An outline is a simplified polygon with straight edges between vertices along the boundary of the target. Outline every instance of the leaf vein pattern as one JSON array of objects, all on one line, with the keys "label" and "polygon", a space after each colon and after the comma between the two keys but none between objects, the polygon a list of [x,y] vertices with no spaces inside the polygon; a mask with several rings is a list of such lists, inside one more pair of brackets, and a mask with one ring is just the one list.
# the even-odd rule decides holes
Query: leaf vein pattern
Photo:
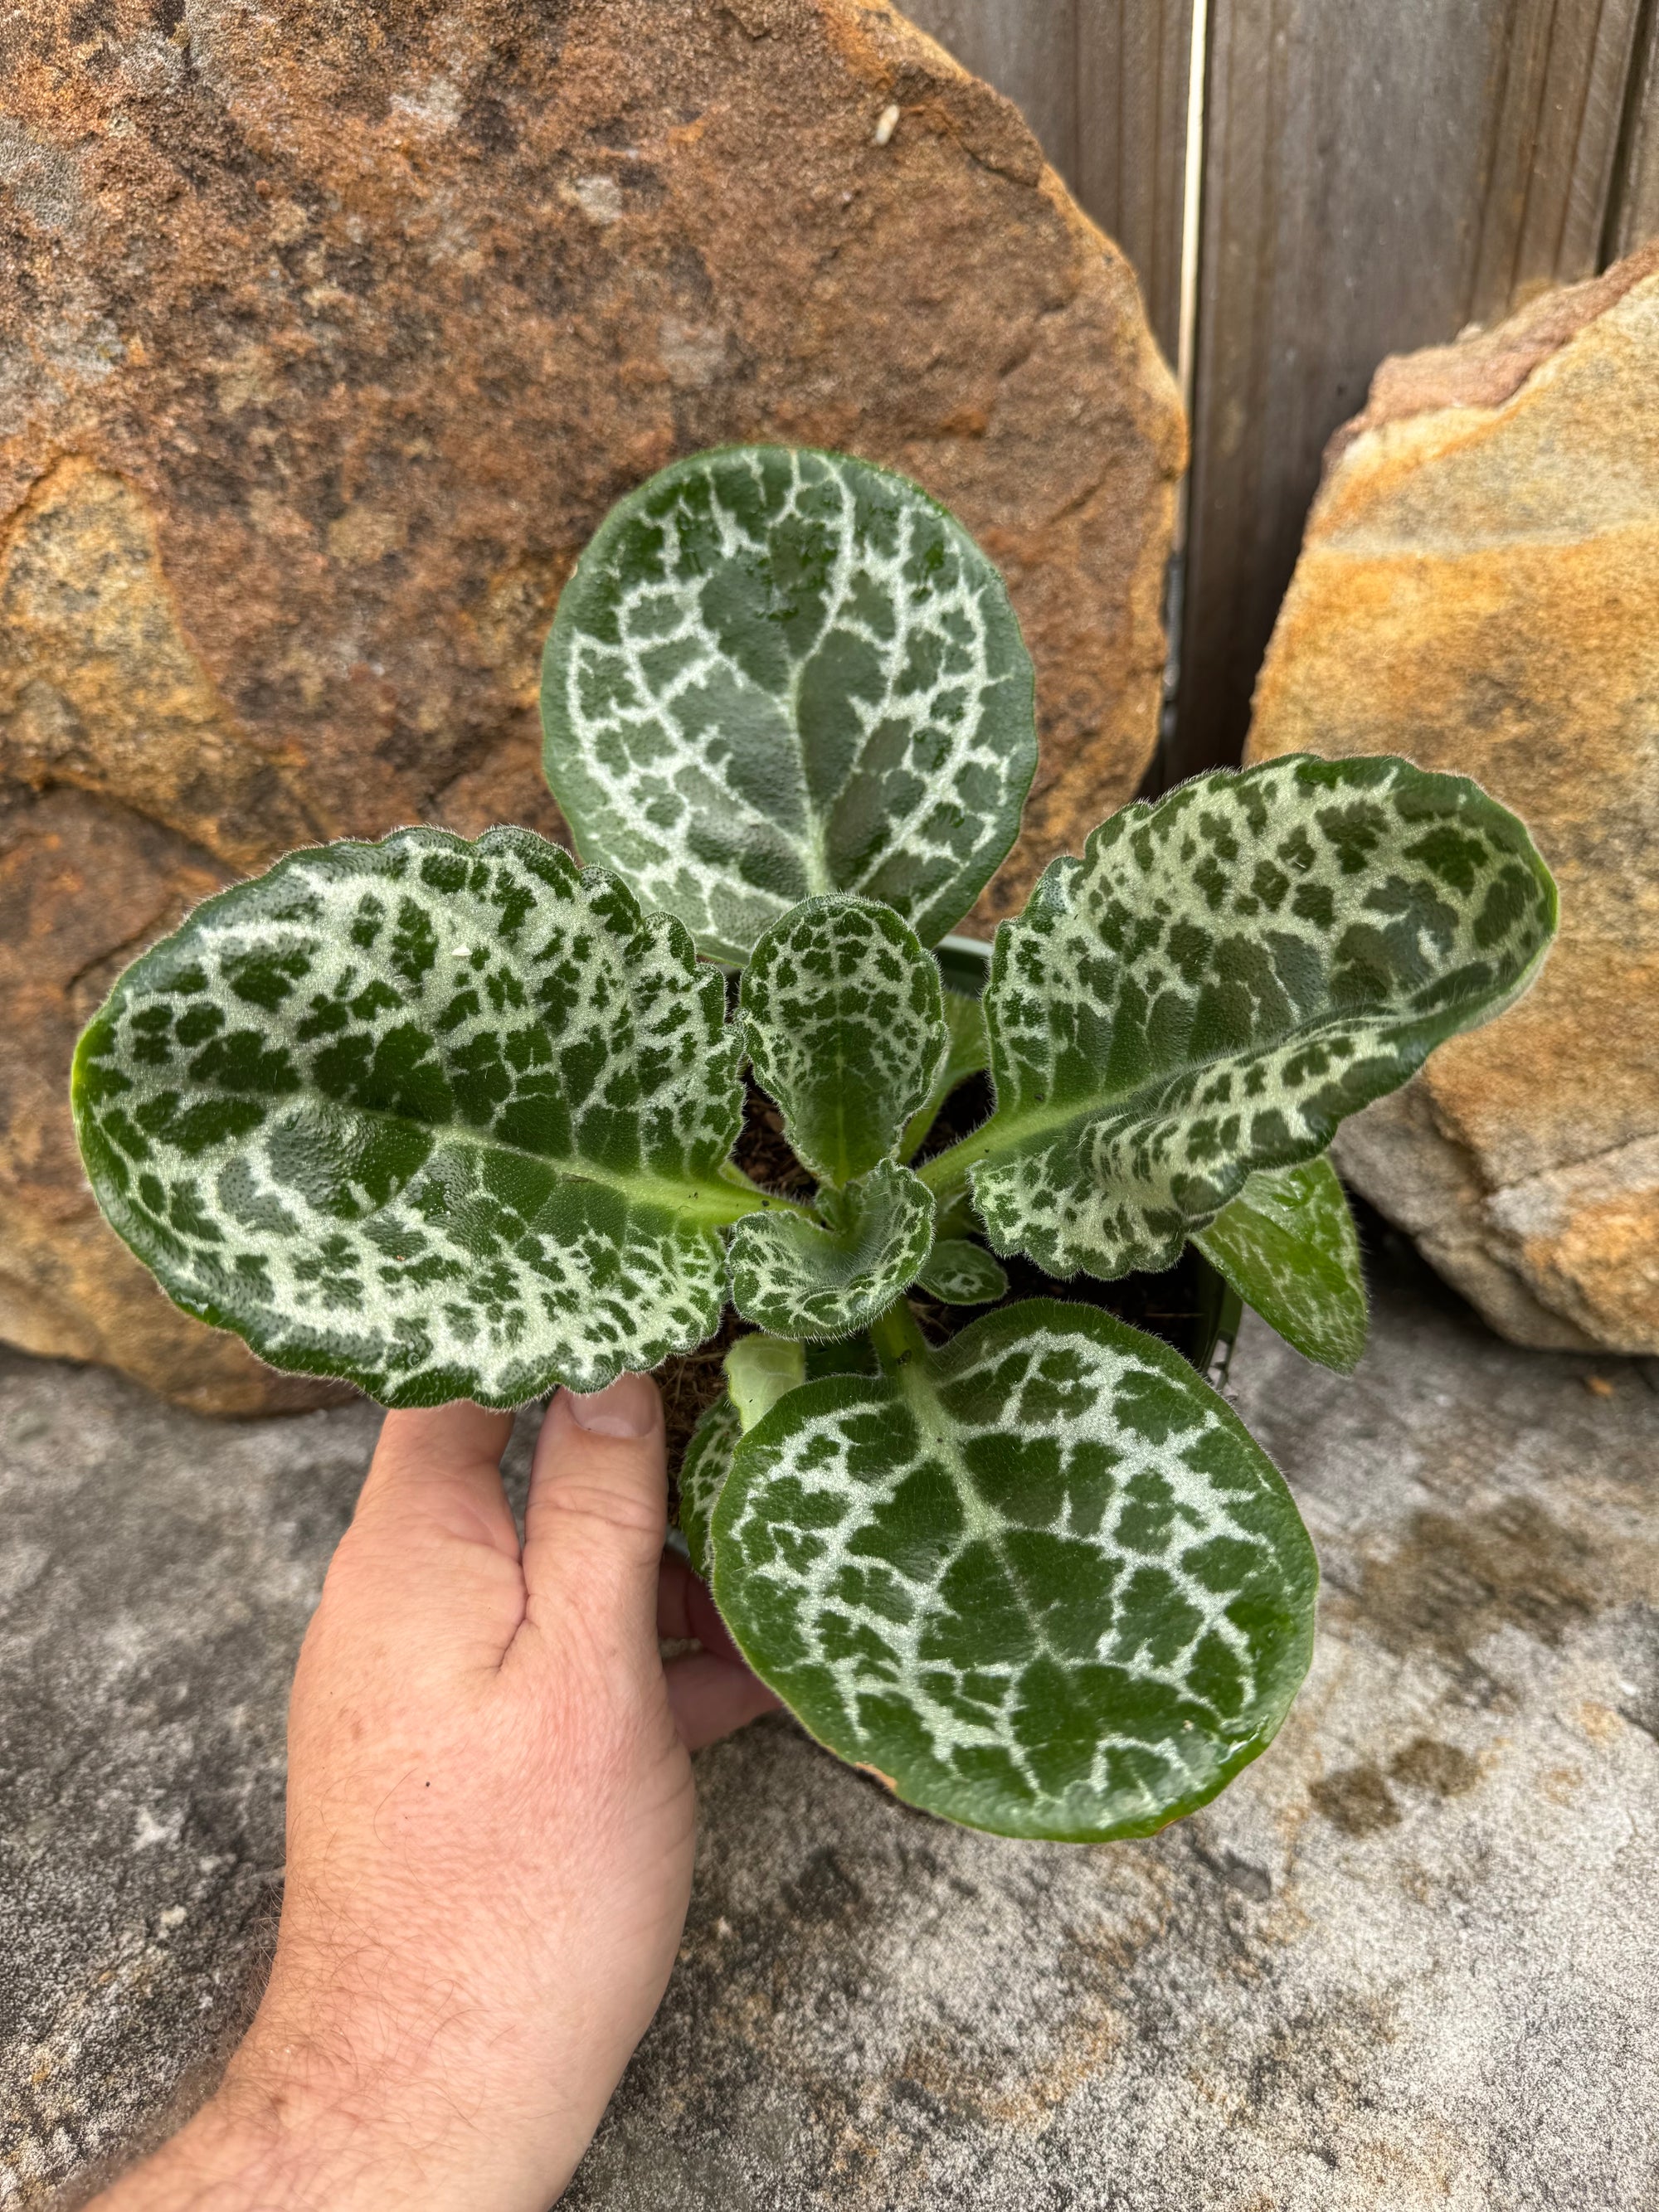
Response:
[{"label": "leaf vein pattern", "polygon": [[706,1217],[740,1114],[737,1034],[725,1024],[722,988],[678,923],[643,917],[624,887],[522,830],[493,831],[473,845],[441,831],[408,830],[382,842],[294,854],[264,877],[211,901],[125,975],[76,1056],[77,1105],[88,1168],[112,1223],[183,1305],[288,1366],[349,1376],[385,1403],[520,1402],[561,1380],[584,1389],[702,1341],[717,1326],[726,1278],[722,1237]]},{"label": "leaf vein pattern", "polygon": [[1011,1832],[1083,1837],[1146,1832],[1205,1799],[1269,1740],[1306,1665],[1312,1554],[1282,1481],[1221,1401],[1171,1355],[1088,1309],[1042,1303],[987,1317],[939,1355],[937,1376],[809,1386],[789,1395],[741,1443],[719,1518],[715,1556],[720,1598],[748,1656],[833,1749],[891,1776],[901,1793],[954,1818]]},{"label": "leaf vein pattern", "polygon": [[802,897],[836,889],[866,891],[892,904],[931,940],[958,918],[1010,843],[1035,760],[1030,668],[1000,579],[957,524],[905,480],[838,455],[757,447],[696,458],[663,472],[607,520],[562,599],[547,660],[548,773],[585,853],[617,868],[646,902],[680,915],[710,955],[739,961],[763,927]]},{"label": "leaf vein pattern", "polygon": [[[1090,837],[1084,857],[1052,863],[1021,919],[1000,930],[985,1001],[998,1115],[963,1148],[979,1211],[999,1251],[1024,1250],[1053,1276],[1164,1268],[1256,1170],[1289,1166],[1322,1152],[1341,1118],[1407,1079],[1437,1042],[1500,1012],[1536,974],[1555,927],[1554,887],[1521,825],[1466,779],[1425,774],[1401,761],[1321,762],[1291,756],[1238,775],[1220,774],[1115,817]],[[948,1154],[924,1171],[936,1190],[951,1169]]]}]

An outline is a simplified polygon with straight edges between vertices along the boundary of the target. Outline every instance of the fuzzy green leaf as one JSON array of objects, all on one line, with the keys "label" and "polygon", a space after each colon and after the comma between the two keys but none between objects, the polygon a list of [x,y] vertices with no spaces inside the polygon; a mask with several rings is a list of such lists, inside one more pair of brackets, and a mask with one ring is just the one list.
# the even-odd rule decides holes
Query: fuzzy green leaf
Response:
[{"label": "fuzzy green leaf", "polygon": [[1354,1224],[1341,1183],[1327,1157],[1296,1167],[1253,1175],[1242,1191],[1193,1241],[1246,1302],[1306,1358],[1341,1372],[1352,1371],[1364,1352],[1367,1332],[1368,1304]]},{"label": "fuzzy green leaf", "polygon": [[935,1209],[931,1194],[910,1170],[884,1161],[839,1194],[820,1194],[826,1224],[821,1228],[799,1214],[751,1214],[738,1224],[730,1243],[732,1298],[741,1316],[775,1335],[799,1339],[842,1337],[867,1326],[915,1279],[932,1246]]},{"label": "fuzzy green leaf", "polygon": [[1033,672],[1000,575],[954,519],[903,477],[843,455],[765,446],[715,450],[673,463],[611,510],[562,595],[544,656],[542,697],[547,776],[584,856],[616,870],[647,903],[682,917],[708,956],[739,964],[767,926],[805,896],[844,889],[885,901],[930,944],[966,911],[1012,845],[1036,758]]},{"label": "fuzzy green leaf", "polygon": [[936,1243],[918,1278],[921,1287],[945,1304],[969,1306],[994,1302],[1006,1294],[1009,1286],[1007,1274],[995,1257],[976,1243],[968,1238],[944,1238]]},{"label": "fuzzy green leaf", "polygon": [[805,901],[762,933],[743,975],[740,1007],[756,1079],[782,1109],[786,1136],[799,1158],[818,1178],[840,1187],[893,1154],[908,1118],[927,1095],[949,1046],[939,969],[909,927],[889,906],[840,893]]},{"label": "fuzzy green leaf", "polygon": [[712,1575],[711,1521],[731,1466],[732,1455],[743,1431],[740,1414],[731,1396],[725,1392],[701,1414],[686,1448],[678,1475],[678,1522],[693,1571],[707,1583]]},{"label": "fuzzy green leaf", "polygon": [[756,1334],[737,1339],[725,1358],[727,1390],[699,1417],[678,1474],[679,1522],[693,1569],[707,1582],[712,1575],[710,1524],[738,1438],[783,1396],[809,1377],[880,1371],[868,1335],[805,1344]]},{"label": "fuzzy green leaf", "polygon": [[1089,1841],[1146,1834],[1205,1802],[1272,1740],[1306,1670],[1311,1650],[1316,1568],[1310,1545],[1283,1480],[1231,1410],[1173,1351],[1088,1305],[1040,1300],[1009,1307],[975,1322],[934,1355],[913,1354],[889,1376],[810,1382],[785,1398],[738,1443],[714,1518],[715,1593],[721,1613],[750,1664],[834,1752],[881,1775],[905,1801],[969,1825],[1010,1835]]},{"label": "fuzzy green leaf", "polygon": [[744,1430],[754,1425],[780,1397],[805,1380],[805,1348],[801,1341],[778,1338],[759,1331],[737,1339],[726,1355],[723,1364],[728,1390]]},{"label": "fuzzy green leaf", "polygon": [[1083,860],[1060,859],[1044,872],[1023,917],[1000,928],[986,1000],[998,1109],[992,1122],[922,1171],[944,1197],[971,1164],[975,1200],[995,1249],[1024,1251],[1057,1278],[1082,1268],[1102,1278],[1172,1265],[1185,1237],[1212,1219],[1256,1168],[1288,1166],[1322,1151],[1342,1117],[1407,1081],[1436,1044],[1498,1013],[1536,975],[1555,929],[1555,887],[1521,823],[1471,782],[1388,759],[1332,762],[1290,756],[1241,774],[1219,773],[1119,813],[1090,836]]},{"label": "fuzzy green leaf", "polygon": [[726,1279],[720,1230],[746,1203],[719,1175],[739,1123],[739,1037],[726,1023],[720,976],[697,967],[690,939],[678,921],[643,916],[627,889],[522,830],[494,830],[474,843],[432,829],[291,854],[264,875],[214,897],[124,973],[76,1052],[73,1096],[82,1155],[100,1204],[123,1237],[185,1310],[239,1334],[275,1366],[348,1378],[387,1406],[427,1405],[459,1397],[510,1407],[562,1382],[584,1391],[702,1341],[718,1325]]},{"label": "fuzzy green leaf", "polygon": [[925,1100],[907,1123],[899,1146],[899,1158],[909,1161],[926,1139],[944,1103],[961,1084],[988,1066],[989,1042],[980,999],[945,988],[943,995],[943,1010],[948,1039],[947,1052]]}]

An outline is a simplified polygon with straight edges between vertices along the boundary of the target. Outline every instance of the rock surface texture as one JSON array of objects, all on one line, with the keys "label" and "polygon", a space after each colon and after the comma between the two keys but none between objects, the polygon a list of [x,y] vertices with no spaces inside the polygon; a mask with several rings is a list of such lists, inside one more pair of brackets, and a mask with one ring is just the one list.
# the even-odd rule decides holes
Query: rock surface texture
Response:
[{"label": "rock surface texture", "polygon": [[908,471],[956,509],[1006,571],[1038,668],[1042,759],[1023,844],[980,909],[982,925],[1020,900],[1040,866],[1133,793],[1153,746],[1164,653],[1158,602],[1185,434],[1126,262],[1072,206],[1015,111],[877,0],[466,0],[443,9],[193,0],[188,9],[29,0],[0,29],[8,100],[0,139],[0,911],[14,1047],[0,1079],[0,1331],[30,1348],[109,1360],[198,1408],[245,1412],[296,1401],[293,1386],[168,1308],[92,1213],[62,1102],[73,1036],[124,961],[209,889],[298,843],[429,819],[472,834],[500,818],[561,830],[538,768],[536,662],[559,587],[610,503],[674,455],[709,443],[769,438],[844,447]]},{"label": "rock surface texture", "polygon": [[1562,934],[1540,986],[1492,1027],[1443,1047],[1416,1083],[1346,1125],[1334,1150],[1345,1172],[1506,1335],[1529,1346],[1659,1352],[1659,241],[1599,279],[1547,297],[1489,334],[1382,364],[1365,412],[1338,434],[1257,690],[1249,754],[1401,752],[1425,767],[1468,772],[1526,819],[1561,886]]},{"label": "rock surface texture", "polygon": [[[1042,2212],[1129,2204],[1138,2212],[1647,2212],[1659,2191],[1659,1832],[1658,1364],[1522,1353],[1494,1340],[1405,1255],[1415,1285],[1384,1280],[1372,1349],[1351,1382],[1314,1370],[1254,1323],[1235,1361],[1240,1409],[1285,1468],[1316,1540],[1326,1580],[1316,1667],[1276,1745],[1210,1808],[1147,1842],[1091,1850],[1004,1842],[931,1822],[773,1722],[702,1756],[700,1869],[679,1971],[567,2202],[609,2212]],[[112,1374],[0,1356],[0,1518],[7,1530],[0,1694],[9,1717],[0,1796],[0,2204],[19,2212],[82,2202],[99,2176],[201,2094],[258,1981],[280,1881],[283,1704],[296,1645],[370,1449],[375,1419],[362,1406],[227,1428],[163,1406]]]}]

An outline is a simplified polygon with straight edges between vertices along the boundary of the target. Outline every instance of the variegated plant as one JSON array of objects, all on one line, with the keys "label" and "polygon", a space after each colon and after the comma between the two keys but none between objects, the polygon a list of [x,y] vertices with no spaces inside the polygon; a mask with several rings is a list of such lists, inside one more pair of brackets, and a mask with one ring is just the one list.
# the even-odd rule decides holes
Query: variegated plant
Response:
[{"label": "variegated plant", "polygon": [[[1000,578],[956,521],[903,478],[838,455],[760,447],[695,455],[654,477],[607,518],[566,590],[546,648],[546,770],[586,863],[513,827],[469,842],[433,828],[301,853],[208,902],[129,968],[80,1042],[73,1085],[82,1157],[104,1212],[177,1302],[284,1368],[349,1378],[386,1405],[517,1404],[562,1383],[583,1391],[708,1340],[729,1301],[747,1323],[679,1473],[683,1536],[743,1652],[817,1737],[919,1806],[1007,1834],[1090,1840],[1146,1833],[1206,1800],[1273,1738],[1309,1662],[1316,1563],[1286,1486],[1223,1400],[1179,1354],[1060,1286],[1170,1266],[1188,1241],[1305,1355],[1347,1370],[1362,1351],[1366,1308],[1352,1219],[1324,1150],[1341,1118],[1407,1080],[1437,1042],[1493,1016],[1534,976],[1555,927],[1554,889],[1522,826],[1471,783],[1393,760],[1282,759],[1127,807],[1048,871],[984,963],[939,945],[1010,848],[1036,757],[1032,671]],[[734,1164],[747,1066],[817,1187],[810,1201],[759,1187]],[[941,1144],[933,1124],[953,1090],[985,1073],[993,1105],[968,1135]],[[1000,1255],[1036,1264],[1058,1294],[1012,1302]]]}]

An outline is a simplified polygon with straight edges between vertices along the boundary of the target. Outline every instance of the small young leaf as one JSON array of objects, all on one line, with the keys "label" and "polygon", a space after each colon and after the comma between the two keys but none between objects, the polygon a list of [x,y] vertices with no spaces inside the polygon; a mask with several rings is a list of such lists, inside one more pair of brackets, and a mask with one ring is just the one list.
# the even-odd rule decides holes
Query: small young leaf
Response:
[{"label": "small young leaf", "polygon": [[1038,1300],[1008,1307],[973,1323],[936,1354],[908,1358],[891,1376],[810,1382],[780,1401],[738,1444],[714,1518],[715,1597],[748,1662],[832,1751],[883,1776],[903,1800],[968,1825],[1014,1836],[1091,1841],[1147,1834],[1207,1801],[1272,1740],[1305,1672],[1311,1651],[1316,1568],[1311,1547],[1283,1480],[1231,1410],[1172,1350],[1085,1304]]},{"label": "small young leaf", "polygon": [[730,1395],[724,1393],[702,1413],[686,1447],[678,1474],[678,1519],[692,1570],[706,1582],[712,1574],[710,1526],[742,1430],[739,1413]]},{"label": "small young leaf", "polygon": [[1248,1303],[1304,1357],[1341,1372],[1352,1371],[1364,1349],[1369,1312],[1357,1235],[1342,1185],[1327,1156],[1294,1168],[1253,1174],[1243,1190],[1193,1242]]},{"label": "small young leaf", "polygon": [[964,914],[1012,845],[1036,758],[1033,672],[1000,574],[953,518],[903,477],[841,454],[763,446],[702,453],[672,464],[611,510],[562,595],[544,656],[542,696],[547,777],[585,858],[612,867],[648,905],[678,915],[708,957],[741,964],[763,930],[804,897],[842,889],[885,901],[930,945]]},{"label": "small young leaf", "polygon": [[738,1338],[730,1347],[723,1364],[728,1391],[744,1431],[754,1425],[778,1399],[806,1380],[805,1351],[803,1343],[757,1332]]},{"label": "small young leaf", "polygon": [[939,969],[907,924],[890,908],[867,899],[837,894],[805,901],[762,933],[743,975],[740,1007],[757,1080],[782,1109],[786,1137],[812,1174],[835,1186],[845,1185],[892,1154],[908,1117],[926,1097],[948,1049]]},{"label": "small young leaf", "polygon": [[73,1097],[82,1156],[100,1203],[118,1232],[185,1310],[239,1334],[274,1366],[346,1377],[387,1406],[428,1405],[459,1397],[510,1407],[562,1382],[584,1391],[702,1342],[719,1324],[726,1274],[720,1227],[743,1202],[719,1175],[739,1122],[738,1036],[726,1022],[722,985],[677,921],[644,918],[627,889],[522,830],[493,830],[475,844],[433,829],[291,854],[263,876],[214,897],[124,973],[76,1051]]},{"label": "small young leaf", "polygon": [[926,1098],[906,1125],[899,1146],[899,1158],[910,1160],[929,1134],[941,1107],[961,1083],[988,1066],[989,1042],[980,999],[945,988],[943,995],[943,1009],[948,1039],[947,1053]]},{"label": "small young leaf", "polygon": [[940,1194],[972,1163],[975,1200],[995,1249],[1024,1251],[1053,1276],[1084,1269],[1103,1278],[1172,1265],[1186,1237],[1213,1218],[1255,1168],[1288,1166],[1322,1151],[1342,1117],[1405,1082],[1438,1042],[1490,1018],[1524,989],[1539,969],[1555,929],[1555,887],[1521,823],[1466,779],[1424,772],[1401,760],[1283,757],[1240,774],[1218,773],[1121,811],[1090,836],[1084,857],[1050,864],[1020,920],[1000,926],[986,999],[998,1109],[991,1123],[922,1170]]},{"label": "small young leaf", "polygon": [[821,1228],[798,1214],[751,1213],[738,1224],[729,1243],[732,1300],[741,1316],[776,1336],[833,1339],[865,1328],[914,1281],[933,1244],[933,1200],[917,1177],[906,1169],[884,1161],[839,1194],[820,1194],[827,1224]]},{"label": "small young leaf", "polygon": [[945,1304],[967,1306],[991,1303],[1007,1294],[1008,1276],[996,1258],[979,1244],[967,1238],[948,1238],[937,1241],[917,1279],[921,1288]]}]

